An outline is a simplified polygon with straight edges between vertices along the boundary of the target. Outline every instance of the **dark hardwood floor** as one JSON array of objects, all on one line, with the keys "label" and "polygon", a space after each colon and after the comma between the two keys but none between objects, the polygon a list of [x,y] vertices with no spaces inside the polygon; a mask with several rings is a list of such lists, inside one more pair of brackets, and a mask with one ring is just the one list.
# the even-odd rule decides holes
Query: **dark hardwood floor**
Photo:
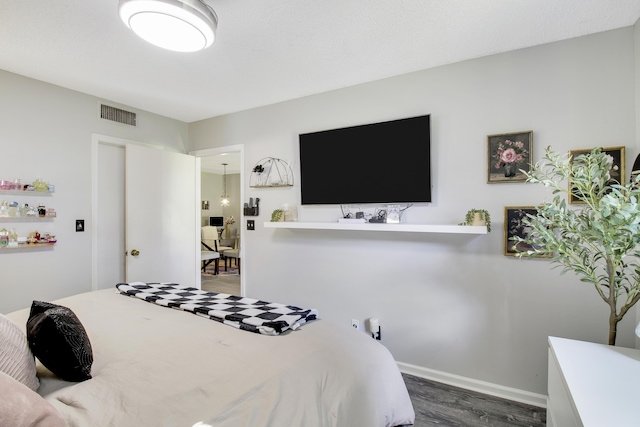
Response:
[{"label": "dark hardwood floor", "polygon": [[546,409],[479,393],[431,381],[407,374],[402,374],[412,401],[416,415],[414,427],[436,426],[441,427],[474,427],[478,426],[503,427],[510,426],[533,427],[542,427],[546,425]]}]

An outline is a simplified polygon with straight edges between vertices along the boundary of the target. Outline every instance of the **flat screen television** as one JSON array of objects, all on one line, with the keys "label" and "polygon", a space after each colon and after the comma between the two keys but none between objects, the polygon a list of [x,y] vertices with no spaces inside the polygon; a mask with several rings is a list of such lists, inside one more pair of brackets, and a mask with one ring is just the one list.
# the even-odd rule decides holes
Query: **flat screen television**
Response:
[{"label": "flat screen television", "polygon": [[220,227],[224,227],[224,217],[220,216],[210,216],[209,219],[209,225],[211,226]]},{"label": "flat screen television", "polygon": [[414,203],[431,201],[430,145],[430,115],[303,134],[299,134],[301,187],[301,205],[385,203]]}]

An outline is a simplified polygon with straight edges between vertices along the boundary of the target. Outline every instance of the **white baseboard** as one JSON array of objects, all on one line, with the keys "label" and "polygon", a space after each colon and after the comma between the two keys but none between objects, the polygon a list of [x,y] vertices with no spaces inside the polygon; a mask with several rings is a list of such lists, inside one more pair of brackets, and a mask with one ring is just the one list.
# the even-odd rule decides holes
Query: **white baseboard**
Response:
[{"label": "white baseboard", "polygon": [[547,404],[547,396],[535,393],[468,378],[423,367],[401,362],[396,362],[401,372],[434,381],[473,391],[539,407],[546,408]]}]

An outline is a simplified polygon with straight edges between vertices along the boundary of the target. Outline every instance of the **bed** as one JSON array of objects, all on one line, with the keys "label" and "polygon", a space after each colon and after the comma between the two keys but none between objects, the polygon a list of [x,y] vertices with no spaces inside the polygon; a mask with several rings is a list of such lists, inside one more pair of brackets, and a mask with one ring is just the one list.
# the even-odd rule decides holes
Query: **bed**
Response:
[{"label": "bed", "polygon": [[[384,346],[364,333],[323,320],[313,320],[274,336],[255,333],[183,311],[164,307],[123,294],[116,290],[103,290],[69,297],[54,302],[72,310],[81,322],[89,338],[93,357],[90,379],[79,382],[62,381],[36,360],[39,385],[36,392],[62,416],[69,427],[134,426],[291,427],[295,426],[316,427],[332,426],[357,427],[413,425],[414,413],[405,384],[392,356]],[[31,311],[24,309],[5,316],[24,331]]]}]

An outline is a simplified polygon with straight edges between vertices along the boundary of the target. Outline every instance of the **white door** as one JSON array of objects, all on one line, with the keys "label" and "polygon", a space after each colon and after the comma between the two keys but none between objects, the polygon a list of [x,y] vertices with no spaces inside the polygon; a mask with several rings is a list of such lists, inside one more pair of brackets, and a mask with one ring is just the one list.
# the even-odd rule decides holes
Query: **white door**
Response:
[{"label": "white door", "polygon": [[97,175],[97,203],[95,217],[96,235],[94,236],[97,253],[96,259],[97,279],[97,289],[114,288],[117,283],[126,282],[125,243],[125,146],[106,143],[100,143],[96,146],[98,150]]},{"label": "white door", "polygon": [[127,251],[126,272],[126,282],[140,281],[145,282],[169,282],[187,286],[200,287],[199,266],[200,262],[199,237],[199,222],[196,226],[196,202],[199,198],[199,160],[192,156],[127,144],[125,165],[126,175],[126,247]]}]

